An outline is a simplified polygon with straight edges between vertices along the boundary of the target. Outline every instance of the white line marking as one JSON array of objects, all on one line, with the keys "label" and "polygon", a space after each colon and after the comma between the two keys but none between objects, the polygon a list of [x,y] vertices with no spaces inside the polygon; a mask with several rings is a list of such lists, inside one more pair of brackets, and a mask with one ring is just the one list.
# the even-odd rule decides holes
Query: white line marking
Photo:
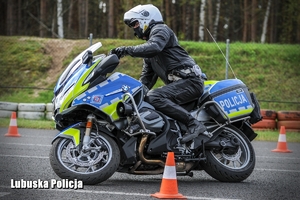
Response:
[{"label": "white line marking", "polygon": [[0,145],[16,145],[31,146],[41,146],[46,147],[50,147],[53,145],[41,144],[32,144],[18,143],[0,143]]},{"label": "white line marking", "polygon": [[[85,193],[92,194],[90,193],[97,194],[105,194],[118,195],[135,196],[143,196],[147,197],[148,196],[150,197],[151,194],[137,193],[132,193],[120,192],[104,191],[86,190],[85,189],[81,190],[63,189],[52,189],[44,190],[46,189],[41,189],[41,191],[53,191],[58,192],[56,191],[66,192],[70,192]],[[189,199],[193,199],[210,200],[241,200],[239,199],[235,199],[219,198],[203,197],[189,196],[185,196]],[[0,188],[9,188],[11,187],[0,185]],[[154,191],[153,193],[155,193]]]},{"label": "white line marking", "polygon": [[3,197],[10,194],[11,193],[5,192],[0,192],[0,197]]},{"label": "white line marking", "polygon": [[258,168],[254,168],[254,171],[257,171],[255,170],[260,171],[266,171],[281,172],[291,172],[296,173],[294,172],[299,173],[300,173],[300,170],[291,170],[277,169],[272,169]]},{"label": "white line marking", "polygon": [[35,135],[25,135],[21,133],[23,132],[19,132],[20,135],[24,138],[45,138],[52,139],[56,136],[55,135],[53,136],[49,136],[37,135],[39,136]]},{"label": "white line marking", "polygon": [[287,159],[296,160],[300,160],[300,158],[296,157],[282,157],[268,156],[255,156],[258,158],[274,159]]},{"label": "white line marking", "polygon": [[9,157],[24,158],[32,158],[45,159],[49,159],[49,157],[45,156],[35,156],[21,155],[10,155],[0,154],[0,157]]},{"label": "white line marking", "polygon": [[56,133],[53,135],[47,134],[43,135],[39,134],[41,135],[25,135],[25,137],[29,137],[40,138],[40,137],[45,138],[49,138],[53,139],[58,133]]}]

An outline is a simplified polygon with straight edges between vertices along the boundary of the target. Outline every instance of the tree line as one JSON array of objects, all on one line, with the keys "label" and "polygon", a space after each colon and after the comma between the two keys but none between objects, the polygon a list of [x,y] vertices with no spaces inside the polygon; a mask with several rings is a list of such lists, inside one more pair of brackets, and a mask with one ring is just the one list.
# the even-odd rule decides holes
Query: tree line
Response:
[{"label": "tree line", "polygon": [[200,41],[212,41],[212,37],[218,41],[225,41],[229,39],[232,41],[270,43],[287,43],[291,44],[300,43],[300,4],[299,0],[8,0],[0,0],[0,35],[11,36],[17,36],[15,35],[74,39],[87,38],[91,32],[95,38],[110,38],[133,39],[133,32],[123,22],[123,16],[126,11],[139,4],[146,4],[151,3],[159,8],[163,16],[165,23],[169,25],[181,40]]}]

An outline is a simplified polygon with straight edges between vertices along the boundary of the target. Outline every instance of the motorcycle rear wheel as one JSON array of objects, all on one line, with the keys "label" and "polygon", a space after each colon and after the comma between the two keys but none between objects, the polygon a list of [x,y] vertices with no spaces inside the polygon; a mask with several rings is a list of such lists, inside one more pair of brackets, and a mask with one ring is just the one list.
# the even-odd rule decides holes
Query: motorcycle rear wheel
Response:
[{"label": "motorcycle rear wheel", "polygon": [[201,162],[202,168],[212,177],[222,182],[240,182],[248,178],[253,171],[255,166],[255,153],[252,144],[242,131],[231,125],[227,125],[229,126],[224,127],[224,131],[220,135],[231,135],[235,137],[240,142],[239,148],[236,152],[232,154],[228,154],[225,150],[206,150],[207,162]]},{"label": "motorcycle rear wheel", "polygon": [[93,148],[89,151],[84,153],[78,150],[71,139],[63,138],[59,138],[54,142],[50,151],[50,163],[54,171],[60,178],[72,180],[76,179],[78,180],[82,180],[84,184],[89,185],[93,185],[104,181],[111,177],[117,169],[119,165],[120,159],[120,152],[118,147],[116,143],[113,139],[108,136],[104,134],[100,135],[96,135],[95,133],[91,133],[90,147]]}]

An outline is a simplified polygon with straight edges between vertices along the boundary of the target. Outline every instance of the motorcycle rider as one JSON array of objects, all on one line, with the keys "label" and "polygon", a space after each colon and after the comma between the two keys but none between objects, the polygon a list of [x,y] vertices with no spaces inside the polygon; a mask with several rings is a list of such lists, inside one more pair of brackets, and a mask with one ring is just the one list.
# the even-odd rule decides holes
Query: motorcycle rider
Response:
[{"label": "motorcycle rider", "polygon": [[115,54],[120,58],[127,55],[134,57],[140,57],[144,58],[143,63],[143,67],[140,79],[141,83],[145,85],[149,90],[153,87],[159,76],[165,84],[165,86],[151,90],[146,95],[145,100],[154,106],[157,110],[178,121],[184,124],[188,127],[188,131],[181,140],[181,143],[186,143],[193,140],[200,134],[207,135],[206,127],[202,123],[198,121],[185,110],[181,105],[195,100],[201,96],[203,92],[203,81],[201,78],[201,69],[182,47],[179,44],[176,36],[172,30],[164,23],[161,13],[158,8],[150,4],[145,5],[139,5],[131,9],[124,14],[124,23],[134,30],[136,37],[147,41],[143,44],[132,46],[122,46],[111,50],[111,53]]}]

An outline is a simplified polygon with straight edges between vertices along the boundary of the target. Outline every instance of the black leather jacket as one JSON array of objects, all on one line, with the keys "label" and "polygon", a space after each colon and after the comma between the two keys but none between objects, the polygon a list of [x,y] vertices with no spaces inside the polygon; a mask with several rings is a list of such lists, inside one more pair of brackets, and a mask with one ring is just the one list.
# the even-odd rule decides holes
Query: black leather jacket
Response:
[{"label": "black leather jacket", "polygon": [[173,69],[178,68],[191,67],[196,64],[193,58],[191,58],[185,50],[179,45],[177,37],[174,33],[167,25],[163,24],[157,24],[150,30],[149,38],[146,43],[139,45],[134,46],[130,46],[126,48],[127,53],[133,57],[144,57],[144,62],[143,67],[140,79],[140,81],[150,89],[153,87],[156,82],[159,76],[165,84],[171,83],[168,79],[168,75]]}]

